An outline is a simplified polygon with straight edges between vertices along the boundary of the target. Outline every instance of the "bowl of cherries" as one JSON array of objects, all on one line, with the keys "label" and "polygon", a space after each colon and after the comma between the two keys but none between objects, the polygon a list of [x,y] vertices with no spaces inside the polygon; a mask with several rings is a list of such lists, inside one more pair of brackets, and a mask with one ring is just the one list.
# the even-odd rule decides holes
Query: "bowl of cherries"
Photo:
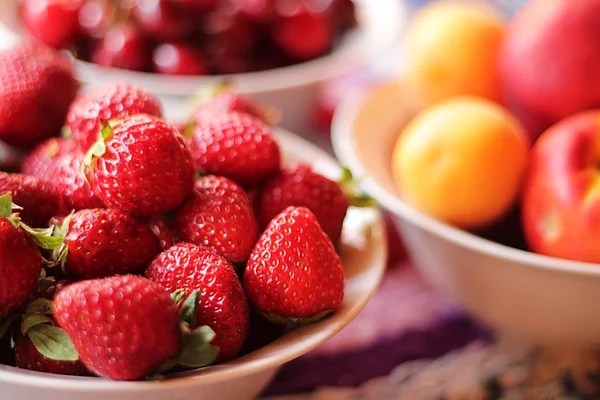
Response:
[{"label": "bowl of cherries", "polygon": [[0,2],[0,21],[17,37],[32,36],[53,47],[72,53],[77,65],[78,77],[84,83],[94,85],[117,81],[124,81],[142,86],[161,97],[167,113],[176,119],[185,109],[190,97],[207,84],[225,80],[234,84],[237,91],[252,95],[266,105],[277,106],[283,116],[282,126],[304,134],[307,130],[307,116],[319,83],[360,69],[390,53],[400,38],[405,16],[404,6],[397,0],[362,1],[357,0],[11,0]]}]

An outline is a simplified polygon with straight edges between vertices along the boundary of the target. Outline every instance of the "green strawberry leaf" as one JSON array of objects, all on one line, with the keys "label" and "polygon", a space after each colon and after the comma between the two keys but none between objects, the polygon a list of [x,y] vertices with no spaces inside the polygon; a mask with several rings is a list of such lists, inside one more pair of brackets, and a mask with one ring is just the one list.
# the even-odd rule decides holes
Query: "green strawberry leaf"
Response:
[{"label": "green strawberry leaf", "polygon": [[195,325],[199,299],[199,294],[198,290],[193,290],[190,294],[185,300],[181,307],[180,314],[180,320],[188,324],[188,326],[192,327]]},{"label": "green strawberry leaf", "polygon": [[32,239],[40,248],[48,250],[54,250],[60,247],[63,243],[63,238],[59,237],[53,236],[54,227],[44,228],[32,228],[24,224],[21,224],[22,229],[28,233]]},{"label": "green strawberry leaf", "polygon": [[303,325],[311,324],[320,321],[334,312],[330,310],[326,310],[313,316],[304,318],[294,317],[285,317],[270,313],[261,313],[264,317],[276,325],[283,326],[286,330],[290,330],[298,326]]},{"label": "green strawberry leaf", "polygon": [[44,324],[40,324],[32,327],[28,332],[28,337],[40,353],[47,358],[59,361],[75,361],[79,359],[79,356],[69,336],[60,328],[56,326]]},{"label": "green strawberry leaf", "polygon": [[177,289],[176,291],[171,294],[171,296],[176,305],[179,306],[179,305],[184,299],[186,295],[186,292],[182,289]]},{"label": "green strawberry leaf", "polygon": [[31,314],[25,316],[21,324],[21,334],[25,335],[34,327],[39,325],[48,323],[52,323],[52,319],[48,316],[43,314]]},{"label": "green strawberry leaf", "polygon": [[363,192],[360,186],[360,181],[354,178],[351,172],[348,168],[344,167],[342,169],[342,177],[339,182],[340,186],[348,198],[351,206],[365,208],[377,207],[377,202],[370,196]]},{"label": "green strawberry leaf", "polygon": [[186,140],[190,140],[192,137],[194,132],[195,124],[196,126],[195,122],[190,122],[185,125],[183,132],[180,133],[184,136],[184,137]]},{"label": "green strawberry leaf", "polygon": [[90,173],[92,170],[92,164],[94,157],[101,157],[106,151],[105,135],[109,136],[112,132],[112,128],[108,124],[104,124],[102,128],[97,141],[90,147],[88,151],[85,155],[82,162],[80,171],[83,176],[85,182],[89,187],[89,183],[86,171],[89,167]]},{"label": "green strawberry leaf", "polygon": [[218,346],[211,345],[210,342],[214,339],[215,335],[214,331],[208,326],[201,326],[185,338],[183,349],[178,360],[179,365],[189,368],[200,368],[211,364],[216,360],[219,350]]},{"label": "green strawberry leaf", "polygon": [[9,192],[0,196],[0,217],[7,218],[11,217],[13,208],[12,197],[11,193]]},{"label": "green strawberry leaf", "polygon": [[39,298],[29,303],[26,309],[26,315],[35,314],[45,314],[49,315],[53,314],[53,302],[45,298]]}]

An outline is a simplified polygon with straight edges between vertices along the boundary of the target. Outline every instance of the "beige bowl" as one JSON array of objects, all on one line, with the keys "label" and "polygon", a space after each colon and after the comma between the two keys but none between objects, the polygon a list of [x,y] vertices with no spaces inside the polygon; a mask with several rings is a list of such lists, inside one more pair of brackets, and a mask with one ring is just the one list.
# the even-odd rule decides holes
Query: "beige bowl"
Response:
[{"label": "beige bowl", "polygon": [[[115,382],[97,378],[77,378],[39,373],[0,365],[0,398],[8,400],[190,400],[194,399],[211,400],[247,400],[255,398],[268,384],[281,365],[315,348],[346,326],[363,308],[381,280],[386,265],[387,245],[384,228],[379,211],[374,209],[351,209],[346,219],[342,238],[341,255],[345,272],[345,297],[341,308],[331,317],[317,323],[294,330],[268,345],[244,356],[226,363],[176,375],[162,382]],[[310,143],[287,132],[279,131],[277,137],[284,153],[285,162],[300,161],[312,164],[318,171],[334,177],[340,173],[339,168],[330,156]]]},{"label": "beige bowl", "polygon": [[535,344],[558,346],[600,346],[600,265],[577,262],[543,256],[505,246],[485,239],[435,220],[415,210],[404,202],[394,184],[390,169],[390,159],[393,145],[402,127],[417,110],[409,93],[399,84],[386,84],[346,101],[338,110],[335,116],[332,137],[335,152],[341,162],[349,167],[356,176],[364,177],[364,188],[379,201],[381,205],[393,213],[411,254],[419,269],[434,286],[457,301],[477,317],[499,331]]},{"label": "beige bowl", "polygon": [[[304,63],[265,71],[212,77],[202,76],[171,76],[130,71],[112,68],[104,68],[89,62],[76,61],[78,76],[85,84],[98,85],[122,81],[139,85],[160,97],[168,119],[179,119],[186,117],[188,98],[203,86],[224,78],[233,82],[238,91],[252,96],[264,104],[277,108],[283,116],[280,126],[299,134],[310,134],[312,128],[308,122],[311,108],[321,82],[370,66],[396,51],[400,42],[407,17],[407,9],[403,0],[355,0],[359,24],[358,28],[348,34],[331,54]],[[0,25],[4,24],[9,34],[19,37],[26,33],[17,14],[17,0],[0,0]]]}]

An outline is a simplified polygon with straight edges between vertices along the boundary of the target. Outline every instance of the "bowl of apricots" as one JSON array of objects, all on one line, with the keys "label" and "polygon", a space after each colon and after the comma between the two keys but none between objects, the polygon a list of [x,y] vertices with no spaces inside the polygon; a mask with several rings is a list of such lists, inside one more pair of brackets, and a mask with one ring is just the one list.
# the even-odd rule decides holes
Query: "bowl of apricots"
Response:
[{"label": "bowl of apricots", "polygon": [[600,90],[592,83],[600,80],[600,33],[596,28],[600,22],[600,0],[574,0],[567,2],[531,0],[510,17],[473,3],[437,1],[420,9],[406,30],[400,73],[346,100],[336,111],[331,137],[337,157],[358,177],[362,177],[363,189],[393,214],[414,262],[432,285],[459,303],[475,317],[501,333],[539,346],[600,346],[600,316],[596,311],[600,296]]}]

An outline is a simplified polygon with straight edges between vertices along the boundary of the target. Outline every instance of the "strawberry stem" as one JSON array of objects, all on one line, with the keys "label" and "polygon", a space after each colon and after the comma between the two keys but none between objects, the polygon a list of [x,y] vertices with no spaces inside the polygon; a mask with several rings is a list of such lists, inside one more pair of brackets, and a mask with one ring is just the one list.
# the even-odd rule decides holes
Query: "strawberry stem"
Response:
[{"label": "strawberry stem", "polygon": [[345,193],[349,200],[350,205],[355,207],[368,208],[377,207],[377,202],[372,197],[363,192],[360,186],[360,181],[354,178],[349,168],[343,167],[342,172],[342,177],[339,182],[340,186]]}]

